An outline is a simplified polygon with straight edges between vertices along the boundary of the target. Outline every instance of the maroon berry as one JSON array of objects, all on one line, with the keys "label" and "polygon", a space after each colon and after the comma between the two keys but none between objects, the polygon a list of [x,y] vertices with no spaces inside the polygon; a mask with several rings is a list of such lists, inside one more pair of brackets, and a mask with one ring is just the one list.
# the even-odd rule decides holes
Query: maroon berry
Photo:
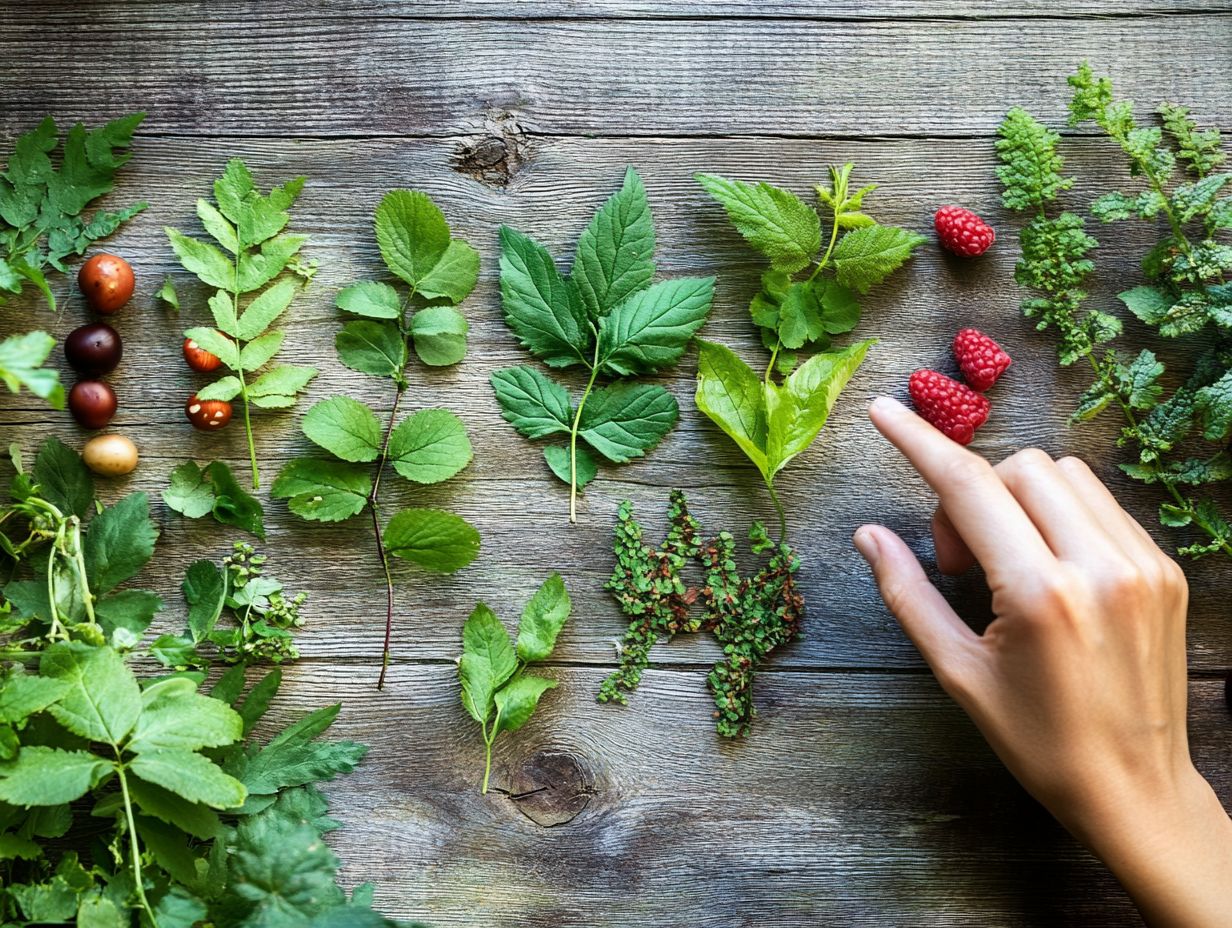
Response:
[{"label": "maroon berry", "polygon": [[117,409],[117,399],[114,390],[105,382],[94,380],[83,380],[77,382],[69,392],[68,406],[75,420],[84,428],[94,430],[104,428],[110,423]]},{"label": "maroon berry", "polygon": [[118,333],[110,326],[105,323],[94,323],[81,326],[71,332],[65,340],[64,347],[65,358],[76,371],[93,376],[98,376],[114,370],[120,362],[123,352],[122,342]]}]

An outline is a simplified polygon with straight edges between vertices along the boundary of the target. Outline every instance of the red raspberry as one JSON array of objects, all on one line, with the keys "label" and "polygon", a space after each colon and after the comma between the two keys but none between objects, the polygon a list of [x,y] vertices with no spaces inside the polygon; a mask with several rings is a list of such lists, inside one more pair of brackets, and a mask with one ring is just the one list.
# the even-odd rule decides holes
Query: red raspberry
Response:
[{"label": "red raspberry", "polygon": [[964,384],[935,371],[923,369],[914,372],[909,379],[909,394],[919,414],[948,437],[962,445],[968,445],[972,440],[975,432],[988,418],[990,407],[989,399],[972,390]]},{"label": "red raspberry", "polygon": [[957,333],[953,341],[953,352],[965,380],[972,389],[981,393],[991,388],[1012,362],[1011,358],[994,339],[973,328],[964,328]]},{"label": "red raspberry", "polygon": [[964,257],[974,257],[982,254],[995,242],[995,231],[978,216],[969,210],[955,206],[943,206],[935,214],[934,225],[942,245],[951,252]]}]

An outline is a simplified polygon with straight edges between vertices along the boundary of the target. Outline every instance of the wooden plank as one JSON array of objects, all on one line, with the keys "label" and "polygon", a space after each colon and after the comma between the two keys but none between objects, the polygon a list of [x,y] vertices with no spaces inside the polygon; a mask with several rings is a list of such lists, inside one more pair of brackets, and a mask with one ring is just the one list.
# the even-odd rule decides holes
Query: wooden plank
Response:
[{"label": "wooden plank", "polygon": [[[831,0],[822,5],[810,0],[692,0],[687,4],[665,0],[484,0],[423,0],[411,4],[402,0],[382,0],[349,5],[325,0],[282,0],[274,10],[259,0],[231,0],[228,4],[163,0],[129,0],[109,14],[116,22],[137,23],[204,20],[238,22],[272,14],[288,20],[305,16],[328,19],[493,19],[782,18],[821,20],[852,19],[913,19],[1059,17],[1199,14],[1232,11],[1232,4],[1207,0],[1171,0],[1110,2],[1106,0],[1020,0],[1011,6],[997,0],[952,0],[924,3],[913,0]],[[36,10],[46,19],[63,25],[96,22],[96,14],[66,0],[5,0],[8,9]]]},{"label": "wooden plank", "polygon": [[[706,334],[764,361],[744,314],[759,273],[756,259],[689,177],[698,168],[778,182],[804,193],[831,161],[856,160],[858,178],[883,181],[869,206],[881,219],[927,230],[930,211],[947,200],[971,204],[997,225],[1002,239],[982,261],[960,262],[926,245],[908,270],[869,298],[861,332],[883,339],[841,402],[822,439],[779,478],[805,567],[801,579],[811,608],[804,638],[774,659],[779,666],[919,667],[919,658],[883,608],[849,537],[862,520],[879,518],[901,531],[927,560],[930,494],[863,419],[862,404],[881,390],[901,394],[909,370],[949,363],[946,347],[955,327],[972,321],[1004,340],[1017,364],[995,396],[996,410],[975,447],[996,459],[1027,443],[1088,458],[1164,545],[1178,540],[1155,522],[1158,493],[1128,482],[1116,472],[1115,419],[1070,429],[1064,419],[1085,384],[1081,371],[1056,368],[1050,341],[1019,316],[1012,276],[1015,220],[998,208],[990,144],[752,140],[553,140],[537,140],[508,189],[491,189],[450,169],[457,141],[439,142],[233,142],[224,150],[248,159],[265,185],[303,171],[312,178],[295,212],[294,228],[311,234],[322,266],[316,284],[292,306],[290,351],[323,370],[307,401],[291,415],[260,414],[258,429],[266,482],[290,456],[308,451],[295,423],[310,402],[341,391],[388,407],[390,397],[370,394],[377,382],[342,368],[333,355],[333,294],[350,280],[382,275],[368,223],[380,191],[403,184],[427,189],[483,255],[483,283],[463,307],[472,325],[470,354],[456,370],[429,372],[416,367],[408,409],[447,404],[463,415],[476,449],[476,460],[462,476],[438,488],[417,489],[389,480],[384,504],[454,506],[479,526],[486,542],[480,561],[453,578],[436,578],[400,564],[395,654],[407,659],[444,659],[457,654],[460,622],[480,597],[511,621],[535,587],[554,569],[565,575],[578,609],[559,651],[564,660],[610,663],[624,623],[602,586],[610,571],[610,532],[618,502],[629,497],[649,524],[660,526],[668,486],[685,487],[708,526],[739,531],[772,513],[753,468],[692,407],[692,359],[663,380],[682,402],[682,422],[661,446],[641,463],[606,469],[584,496],[581,525],[565,526],[566,492],[545,470],[539,445],[522,440],[502,421],[486,380],[493,369],[527,361],[501,321],[495,279],[496,229],[504,221],[539,237],[564,260],[593,210],[617,184],[625,163],[640,164],[656,214],[662,274],[719,274],[718,301]],[[115,426],[139,442],[144,463],[131,480],[103,487],[109,498],[135,487],[157,496],[181,459],[222,457],[241,469],[245,459],[241,429],[205,437],[188,429],[180,408],[199,379],[182,366],[178,333],[205,320],[201,291],[183,283],[160,227],[194,228],[193,206],[224,161],[191,141],[142,138],[112,203],[146,196],[154,205],[108,246],[130,258],[138,270],[138,295],[115,322],[126,338],[126,360],[112,379],[124,404]],[[302,648],[315,656],[372,656],[380,649],[382,582],[365,521],[332,527],[305,525],[262,493],[268,513],[273,570],[313,596]],[[1192,581],[1191,658],[1198,669],[1227,668],[1232,639],[1223,593],[1227,564],[1214,559],[1186,565]],[[199,556],[222,553],[234,532],[169,514],[157,503],[164,553],[150,581],[169,602],[168,628],[183,622],[178,588],[184,567]],[[1103,229],[1095,303],[1112,309],[1112,294],[1136,281],[1148,229],[1124,225]],[[29,445],[53,432],[80,442],[67,415],[7,394],[0,398],[0,427]],[[1083,139],[1068,145],[1079,205],[1123,178],[1103,143]],[[67,306],[58,321],[29,298],[0,309],[0,331],[43,325],[61,337],[85,318],[65,279],[55,283]],[[983,584],[976,575],[943,584],[974,619],[987,612]],[[178,320],[154,304],[152,293],[171,271],[181,283],[186,312]],[[657,660],[693,663],[713,660],[713,646],[698,640],[659,649]]]},{"label": "wooden plank", "polygon": [[[1232,14],[1163,19],[835,22],[744,20],[574,22],[569,20],[507,21],[365,20],[361,28],[352,23],[263,13],[237,23],[170,17],[134,25],[95,9],[89,22],[61,27],[32,10],[8,23],[0,39],[0,128],[7,134],[52,110],[64,118],[102,119],[142,106],[150,112],[148,131],[213,136],[415,136],[470,131],[490,113],[511,113],[533,133],[624,135],[989,135],[1009,104],[1024,103],[1056,122],[1064,116],[1065,77],[1084,57],[1117,79],[1120,91],[1150,107],[1163,98],[1183,99],[1217,124],[1232,120],[1232,100],[1224,91],[1224,63],[1232,57]],[[56,34],[54,60],[48,62],[47,34]],[[31,73],[39,74],[37,95],[28,90]]]},{"label": "wooden plank", "polygon": [[[591,699],[600,672],[587,669],[551,669],[559,683],[524,730],[497,740],[494,786],[508,786],[511,771],[544,768],[553,754],[575,757],[588,787],[585,806],[569,822],[543,828],[524,814],[525,804],[495,792],[481,797],[482,740],[459,704],[452,666],[394,668],[391,689],[381,695],[357,684],[352,667],[314,663],[292,667],[286,697],[274,701],[278,719],[341,698],[345,706],[332,735],[367,742],[372,750],[359,771],[332,786],[333,813],[345,826],[330,838],[345,863],[346,882],[376,880],[378,905],[440,928],[479,925],[554,928],[559,925],[648,926],[960,926],[1124,926],[1140,924],[1129,902],[1107,873],[1013,782],[967,720],[929,678],[911,675],[765,674],[758,683],[762,713],[750,739],[721,743],[714,733],[701,672],[651,671],[628,708],[596,705]],[[1232,798],[1232,776],[1226,763],[1232,736],[1219,684],[1202,680],[1191,685],[1191,736],[1196,758],[1226,802]],[[518,780],[562,799],[574,794],[569,777],[547,774]],[[551,804],[541,795],[533,813],[543,818]]]}]

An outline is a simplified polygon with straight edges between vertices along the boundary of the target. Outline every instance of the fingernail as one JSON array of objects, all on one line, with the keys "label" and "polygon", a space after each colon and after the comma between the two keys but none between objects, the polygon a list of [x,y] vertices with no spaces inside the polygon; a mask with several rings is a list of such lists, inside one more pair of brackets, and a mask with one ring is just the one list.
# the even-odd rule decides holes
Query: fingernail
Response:
[{"label": "fingernail", "polygon": [[855,532],[853,539],[853,544],[870,566],[875,568],[880,556],[879,546],[874,532],[867,527],[862,527]]},{"label": "fingernail", "polygon": [[901,403],[889,396],[884,395],[880,395],[873,400],[869,408],[870,412],[877,412],[886,413],[901,407]]}]

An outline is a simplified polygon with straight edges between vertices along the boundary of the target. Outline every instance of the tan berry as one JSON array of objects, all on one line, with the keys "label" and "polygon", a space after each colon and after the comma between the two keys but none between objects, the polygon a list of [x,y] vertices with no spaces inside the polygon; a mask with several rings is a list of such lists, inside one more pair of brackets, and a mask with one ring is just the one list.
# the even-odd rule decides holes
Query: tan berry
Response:
[{"label": "tan berry", "polygon": [[119,476],[129,474],[136,468],[138,461],[138,452],[134,443],[126,437],[118,434],[108,434],[95,437],[86,443],[82,451],[82,459],[89,469],[102,476]]}]

